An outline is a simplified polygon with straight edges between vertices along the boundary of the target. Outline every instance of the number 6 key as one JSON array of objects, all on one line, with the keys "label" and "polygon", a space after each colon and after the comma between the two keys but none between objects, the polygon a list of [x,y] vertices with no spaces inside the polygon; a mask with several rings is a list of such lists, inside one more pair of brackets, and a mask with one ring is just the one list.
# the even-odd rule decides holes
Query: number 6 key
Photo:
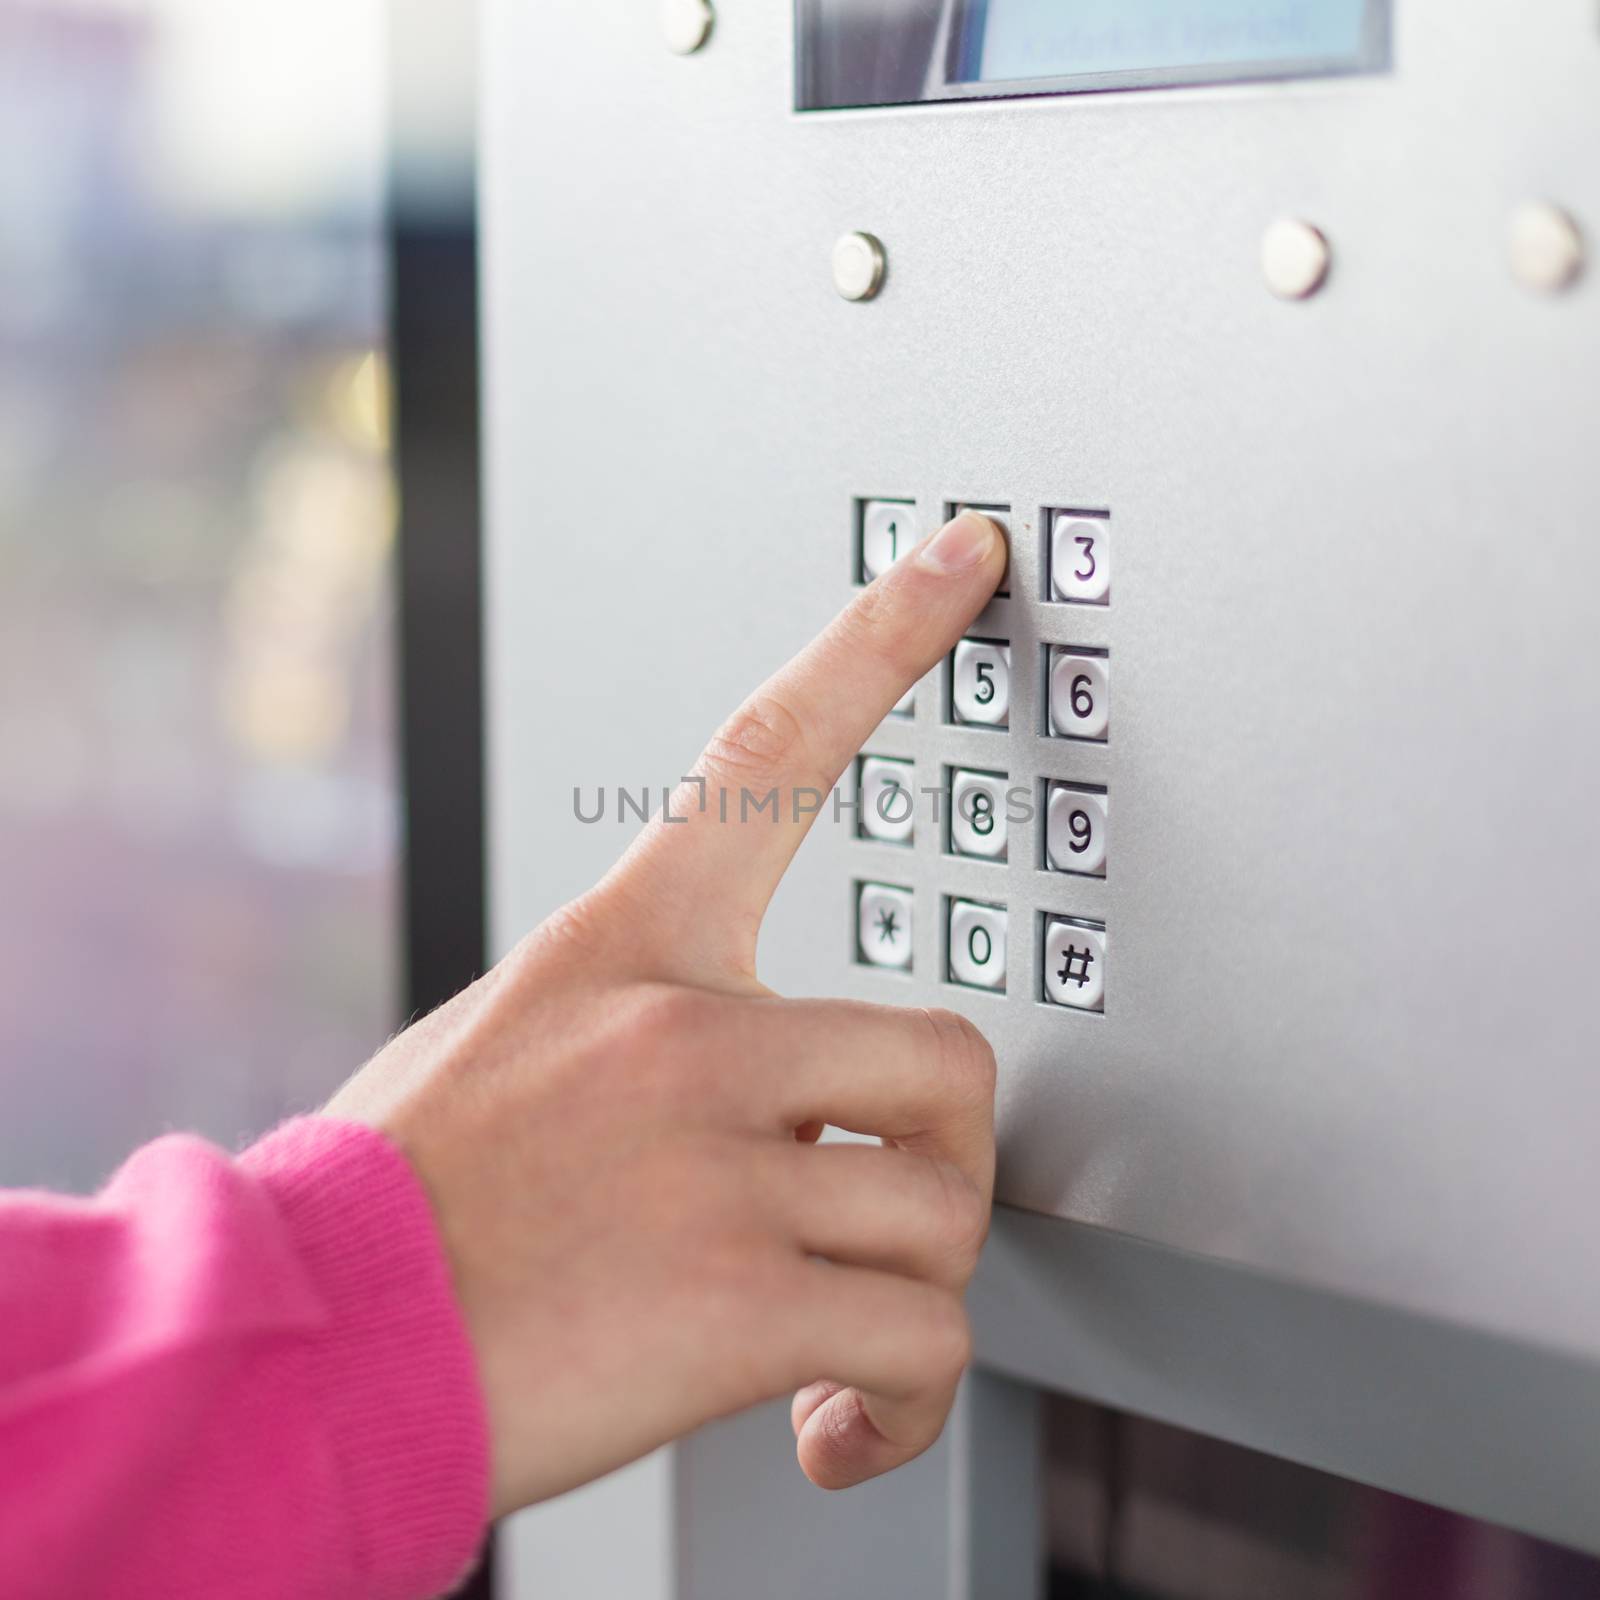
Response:
[{"label": "number 6 key", "polygon": [[1106,656],[1053,648],[1050,655],[1049,684],[1049,712],[1050,732],[1059,737],[1102,742],[1109,737],[1109,662]]}]

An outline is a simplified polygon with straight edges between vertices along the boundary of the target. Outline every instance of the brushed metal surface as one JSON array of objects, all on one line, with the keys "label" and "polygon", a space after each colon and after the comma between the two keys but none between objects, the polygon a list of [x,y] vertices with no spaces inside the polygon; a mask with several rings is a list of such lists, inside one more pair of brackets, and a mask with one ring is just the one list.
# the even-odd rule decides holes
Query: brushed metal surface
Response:
[{"label": "brushed metal surface", "polygon": [[[1587,0],[1399,0],[1392,72],[1382,77],[795,115],[789,6],[724,7],[716,44],[686,72],[623,0],[541,9],[492,4],[484,172],[493,895],[501,946],[608,866],[632,825],[578,823],[572,789],[671,784],[721,717],[849,597],[857,498],[914,499],[926,525],[949,503],[1012,506],[1013,584],[973,631],[1013,645],[1011,730],[946,727],[940,672],[870,748],[914,761],[925,784],[955,765],[1106,788],[1117,824],[1105,880],[1042,873],[1041,821],[1013,826],[1006,864],[948,858],[936,827],[905,851],[822,821],[772,908],[762,974],[779,989],[953,1005],[986,1028],[1001,1058],[1001,1194],[1014,1205],[1591,1362],[1599,1358],[1600,1012],[1594,1001],[1600,878],[1600,451],[1595,450],[1600,302],[1592,274],[1554,298],[1527,294],[1506,270],[1506,216],[1541,194],[1593,230],[1600,214],[1600,38]],[[1118,568],[1109,607],[1044,604],[1044,508],[1111,512]],[[1043,647],[1109,650],[1116,706],[1106,746],[1040,738]],[[1105,924],[1114,958],[1103,1016],[1038,1004],[1040,921],[1048,913]],[[1004,996],[940,982],[939,909],[946,895],[1008,906],[1011,968]],[[853,883],[882,880],[915,889],[918,949],[910,977],[853,963]],[[1338,246],[1321,293],[1287,305],[1262,289],[1261,233],[1281,215],[1314,217]],[[820,265],[839,234],[864,224],[892,243],[894,269],[870,306],[843,303]],[[1600,1421],[1530,1413],[1525,1438]]]}]

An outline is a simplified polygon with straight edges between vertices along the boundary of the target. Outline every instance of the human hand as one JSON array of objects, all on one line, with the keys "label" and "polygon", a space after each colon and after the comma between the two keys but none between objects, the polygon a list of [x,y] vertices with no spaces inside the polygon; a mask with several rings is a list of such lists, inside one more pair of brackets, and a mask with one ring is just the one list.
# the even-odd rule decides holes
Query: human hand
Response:
[{"label": "human hand", "polygon": [[[975,1027],[950,1012],[778,998],[755,979],[756,938],[767,903],[810,823],[790,802],[795,790],[828,792],[902,693],[946,654],[990,597],[1005,570],[1004,539],[989,519],[967,512],[905,556],[748,701],[707,745],[690,784],[672,802],[677,825],[654,821],[597,887],[549,918],[480,981],[391,1042],[335,1096],[326,1113],[376,1126],[403,1149],[430,1194],[476,1354],[492,1427],[495,1515],[581,1484],[709,1420],[798,1388],[792,1411],[800,1466],[818,1485],[843,1488],[903,1464],[938,1438],[970,1349],[962,1297],[987,1229],[993,1188],[993,1055]],[[739,789],[782,795],[781,815],[740,820]],[[823,1123],[882,1138],[882,1145],[814,1142]]]}]

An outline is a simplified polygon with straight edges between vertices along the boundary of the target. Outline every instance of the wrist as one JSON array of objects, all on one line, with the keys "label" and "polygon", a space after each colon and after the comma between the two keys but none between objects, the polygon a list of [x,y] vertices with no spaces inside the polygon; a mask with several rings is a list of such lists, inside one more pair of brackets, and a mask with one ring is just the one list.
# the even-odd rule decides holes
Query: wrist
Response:
[{"label": "wrist", "polygon": [[290,1122],[239,1158],[270,1193],[325,1314],[313,1340],[308,1371],[319,1410],[347,1492],[352,1565],[370,1579],[374,1594],[415,1594],[420,1574],[442,1589],[460,1580],[475,1556],[488,1515],[488,1430],[474,1352],[456,1299],[433,1209],[415,1172],[392,1142],[365,1126],[319,1117]]}]

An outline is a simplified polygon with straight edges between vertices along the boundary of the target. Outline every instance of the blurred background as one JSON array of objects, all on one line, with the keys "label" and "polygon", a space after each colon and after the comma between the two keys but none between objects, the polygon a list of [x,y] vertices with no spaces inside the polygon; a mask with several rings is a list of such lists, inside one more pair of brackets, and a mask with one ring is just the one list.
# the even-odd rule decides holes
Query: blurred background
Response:
[{"label": "blurred background", "polygon": [[[143,1139],[180,1124],[233,1144],[322,1096],[430,996],[402,914],[417,890],[407,865],[406,762],[439,770],[441,753],[402,717],[400,634],[430,620],[410,607],[397,547],[396,336],[404,331],[419,478],[407,494],[432,519],[407,535],[453,547],[454,594],[472,591],[465,629],[421,641],[418,654],[475,655],[476,429],[472,326],[472,9],[467,5],[308,0],[0,0],[0,569],[0,1184],[91,1188]],[[454,983],[472,975],[481,902],[475,881],[442,907]],[[472,839],[444,851],[437,873],[473,871]],[[461,795],[468,834],[477,826],[475,777]]]}]

